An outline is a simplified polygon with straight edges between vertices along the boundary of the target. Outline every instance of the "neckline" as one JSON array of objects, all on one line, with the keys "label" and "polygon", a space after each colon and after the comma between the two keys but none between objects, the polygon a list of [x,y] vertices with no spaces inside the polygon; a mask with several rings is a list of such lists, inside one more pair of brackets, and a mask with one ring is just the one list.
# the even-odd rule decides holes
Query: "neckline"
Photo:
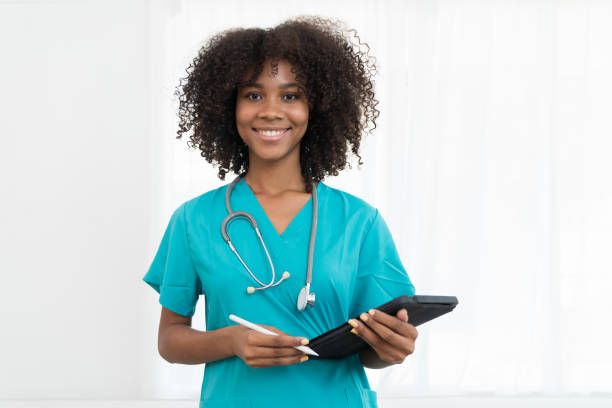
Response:
[{"label": "neckline", "polygon": [[[240,186],[245,192],[251,202],[251,205],[257,214],[252,214],[262,229],[269,231],[269,235],[273,236],[275,241],[286,241],[290,239],[292,235],[297,233],[304,229],[306,225],[311,226],[312,221],[312,194],[306,203],[293,218],[280,235],[251,188],[241,176],[236,186]],[[321,202],[320,197],[322,181],[319,181],[316,187],[318,205],[320,209]],[[304,217],[309,217],[311,222],[307,224],[306,220],[301,222]]]}]

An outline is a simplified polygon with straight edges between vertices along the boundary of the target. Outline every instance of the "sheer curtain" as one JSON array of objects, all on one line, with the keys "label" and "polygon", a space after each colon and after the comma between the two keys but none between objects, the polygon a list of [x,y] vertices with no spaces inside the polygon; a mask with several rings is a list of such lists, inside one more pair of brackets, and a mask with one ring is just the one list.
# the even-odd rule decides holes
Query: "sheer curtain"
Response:
[{"label": "sheer curtain", "polygon": [[[184,201],[222,184],[213,168],[183,142],[175,140],[177,104],[172,92],[190,61],[210,34],[235,26],[272,26],[294,15],[314,14],[341,19],[369,45],[380,69],[375,83],[381,113],[375,131],[363,141],[363,165],[325,182],[356,195],[377,206],[389,224],[404,263],[419,294],[456,295],[460,303],[453,313],[420,327],[415,353],[399,366],[367,372],[372,386],[382,398],[438,395],[554,395],[611,393],[612,356],[608,344],[612,262],[606,251],[612,243],[612,182],[610,105],[612,61],[612,4],[604,1],[407,1],[213,2],[152,0],[150,10],[151,107],[153,116],[150,154],[156,171],[151,175],[154,207],[150,246],[152,255],[173,209]],[[203,366],[179,366],[160,361],[155,372],[160,397],[198,399]],[[203,297],[193,320],[194,326],[204,330]]]}]

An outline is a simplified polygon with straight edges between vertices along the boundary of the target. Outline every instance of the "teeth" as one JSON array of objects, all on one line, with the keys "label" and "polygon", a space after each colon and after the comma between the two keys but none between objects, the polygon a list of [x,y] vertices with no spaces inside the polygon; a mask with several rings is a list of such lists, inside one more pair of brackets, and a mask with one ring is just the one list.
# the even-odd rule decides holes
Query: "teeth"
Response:
[{"label": "teeth", "polygon": [[259,133],[266,136],[276,136],[281,134],[285,132],[287,130],[285,129],[283,130],[268,131],[266,130],[258,130],[258,134]]}]

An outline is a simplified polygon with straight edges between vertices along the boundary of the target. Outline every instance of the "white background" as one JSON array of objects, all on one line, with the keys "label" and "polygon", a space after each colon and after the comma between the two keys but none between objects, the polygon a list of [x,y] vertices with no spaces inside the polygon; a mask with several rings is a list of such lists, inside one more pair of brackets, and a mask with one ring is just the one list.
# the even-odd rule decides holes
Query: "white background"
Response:
[{"label": "white background", "polygon": [[[453,313],[419,328],[416,352],[400,366],[368,372],[372,387],[379,392],[381,407],[407,406],[608,406],[612,403],[612,360],[609,317],[612,262],[608,253],[612,242],[612,126],[609,120],[612,90],[612,1],[369,1],[251,2],[229,1],[12,1],[0,0],[0,241],[0,315],[3,325],[0,345],[0,406],[71,406],[64,400],[91,400],[73,406],[114,406],[130,399],[134,406],[167,406],[137,400],[184,399],[184,406],[197,406],[203,366],[170,365],[157,354],[157,327],[160,309],[155,292],[142,281],[172,212],[180,203],[222,184],[213,168],[181,140],[176,140],[176,102],[172,91],[206,38],[229,27],[272,26],[301,13],[340,18],[368,44],[377,61],[376,90],[381,114],[374,132],[363,139],[363,165],[325,182],[363,198],[378,208],[389,224],[404,263],[419,294],[456,295],[461,303]],[[194,316],[194,327],[203,330],[203,297]]]}]

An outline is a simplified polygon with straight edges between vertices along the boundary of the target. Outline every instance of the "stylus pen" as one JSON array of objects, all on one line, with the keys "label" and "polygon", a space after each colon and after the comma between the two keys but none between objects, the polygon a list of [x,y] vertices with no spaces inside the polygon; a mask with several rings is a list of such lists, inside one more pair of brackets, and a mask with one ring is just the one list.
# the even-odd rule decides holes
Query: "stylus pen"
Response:
[{"label": "stylus pen", "polygon": [[[256,331],[263,334],[274,335],[278,335],[278,334],[268,330],[264,328],[241,318],[230,313],[229,319],[246,327]],[[319,356],[317,353],[310,348],[306,346],[300,345],[302,346],[295,346],[293,347],[305,353],[310,355]]]}]

